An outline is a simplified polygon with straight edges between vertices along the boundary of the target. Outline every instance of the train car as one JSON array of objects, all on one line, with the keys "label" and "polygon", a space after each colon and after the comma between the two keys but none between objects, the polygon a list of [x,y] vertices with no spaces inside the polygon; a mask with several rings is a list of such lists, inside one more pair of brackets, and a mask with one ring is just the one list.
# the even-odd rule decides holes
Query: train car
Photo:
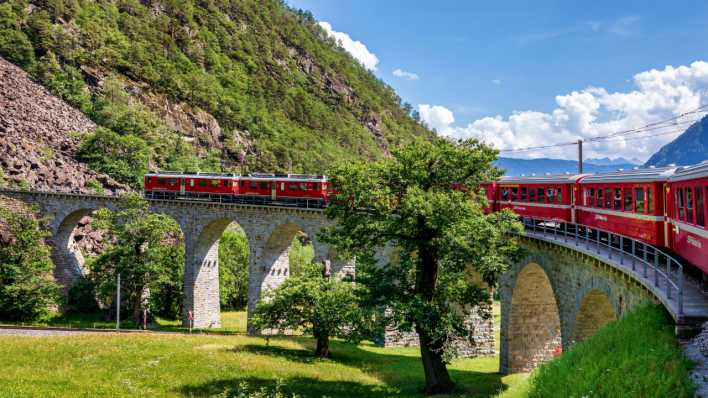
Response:
[{"label": "train car", "polygon": [[[496,191],[497,187],[497,183],[495,182],[486,182],[479,185],[484,189],[486,198],[487,204],[484,209],[486,215],[490,213],[498,210],[496,198],[497,193]],[[455,189],[459,189],[457,186]]]},{"label": "train car", "polygon": [[708,224],[706,218],[708,211],[708,160],[694,166],[679,168],[669,179],[669,183],[666,192],[666,197],[669,209],[669,221],[670,225],[669,232],[671,249],[707,274],[708,272]]},{"label": "train car", "polygon": [[248,201],[261,202],[265,204],[286,205],[313,207],[325,207],[328,197],[328,182],[325,176],[293,174],[268,174],[255,173],[240,177],[239,195],[242,199]]},{"label": "train car", "polygon": [[637,168],[630,170],[596,174],[584,177],[579,182],[581,193],[577,199],[577,205],[579,217],[578,223],[634,238],[656,246],[668,246],[668,239],[665,220],[666,212],[665,202],[663,196],[664,186],[675,170],[674,166],[663,168]]},{"label": "train car", "polygon": [[575,183],[585,175],[576,175],[565,174],[557,175],[510,177],[502,177],[496,184],[497,204],[498,209],[509,208],[522,217],[527,217],[544,220],[562,222],[575,222],[575,213],[573,197],[575,195],[574,188]]},{"label": "train car", "polygon": [[234,174],[188,172],[176,172],[164,171],[166,172],[149,173],[144,176],[144,192],[146,197],[156,199],[168,199],[187,198],[197,200],[206,200],[229,201],[238,193],[238,176]]}]

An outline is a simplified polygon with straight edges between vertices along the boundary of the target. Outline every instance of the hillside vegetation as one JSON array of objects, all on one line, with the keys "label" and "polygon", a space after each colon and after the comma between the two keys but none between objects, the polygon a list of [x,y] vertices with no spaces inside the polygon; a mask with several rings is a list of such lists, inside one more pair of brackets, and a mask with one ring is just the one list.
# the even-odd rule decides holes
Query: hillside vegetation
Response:
[{"label": "hillside vegetation", "polygon": [[138,176],[148,168],[219,170],[291,170],[295,172],[322,172],[334,159],[378,158],[395,145],[411,140],[414,136],[433,137],[431,133],[409,115],[410,106],[401,103],[394,91],[355,61],[323,31],[309,13],[291,10],[278,0],[97,0],[11,0],[0,3],[0,55],[23,68],[53,93],[75,106],[100,126],[97,132],[83,134],[83,146],[76,156],[97,171],[108,173],[120,181],[138,186]]}]

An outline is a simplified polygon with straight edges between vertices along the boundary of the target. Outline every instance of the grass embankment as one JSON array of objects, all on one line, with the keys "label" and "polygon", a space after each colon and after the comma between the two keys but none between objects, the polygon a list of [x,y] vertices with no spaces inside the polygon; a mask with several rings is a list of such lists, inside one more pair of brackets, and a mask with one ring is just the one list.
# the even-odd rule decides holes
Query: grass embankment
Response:
[{"label": "grass embankment", "polygon": [[538,368],[529,379],[529,397],[692,397],[694,389],[689,379],[690,362],[684,356],[673,333],[673,325],[663,309],[652,305],[637,308],[622,319],[607,325],[586,341],[575,344],[559,358]]}]

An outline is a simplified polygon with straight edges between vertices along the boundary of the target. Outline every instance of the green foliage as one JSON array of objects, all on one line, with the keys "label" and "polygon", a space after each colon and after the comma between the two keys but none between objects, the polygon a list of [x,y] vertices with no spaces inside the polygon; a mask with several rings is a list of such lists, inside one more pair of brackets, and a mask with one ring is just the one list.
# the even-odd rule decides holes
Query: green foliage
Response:
[{"label": "green foliage", "polygon": [[[394,91],[365,69],[320,28],[310,13],[290,9],[280,0],[161,1],[156,3],[132,0],[112,1],[49,0],[30,4],[30,0],[13,0],[0,4],[0,54],[31,72],[53,92],[87,113],[100,125],[123,135],[134,135],[145,139],[150,147],[153,164],[158,167],[197,165],[204,171],[219,171],[223,163],[206,157],[226,158],[225,167],[241,163],[243,154],[249,154],[244,163],[249,170],[291,169],[295,172],[322,172],[329,164],[340,159],[374,159],[382,156],[384,146],[394,146],[411,141],[415,137],[431,137],[431,133],[409,116],[410,107],[403,105]],[[147,108],[139,102],[155,98],[184,103],[195,112],[203,110],[214,116],[221,126],[223,148],[210,148],[198,139],[189,151],[173,153],[177,135],[157,113],[161,113],[161,100]],[[122,95],[115,96],[115,82],[125,83]],[[376,125],[375,131],[368,130],[365,124]],[[255,142],[255,149],[243,150]],[[247,141],[234,140],[236,134]],[[132,100],[125,101],[127,91]]]},{"label": "green foliage", "polygon": [[0,208],[0,229],[2,233],[0,237],[0,315],[5,320],[13,320],[26,321],[34,320],[46,314],[51,306],[57,303],[59,287],[54,281],[52,274],[53,266],[50,256],[49,248],[44,244],[43,240],[47,235],[38,222],[31,217]]},{"label": "green foliage", "polygon": [[249,247],[247,238],[242,231],[227,229],[221,237],[219,244],[219,284],[221,305],[222,309],[242,309],[246,307],[248,300],[248,276],[249,254]]},{"label": "green foliage", "polygon": [[292,276],[296,276],[301,275],[303,271],[314,259],[314,248],[305,235],[299,235],[294,238],[290,247],[288,250],[289,266],[289,274]]},{"label": "green foliage", "polygon": [[136,188],[141,186],[144,173],[148,170],[149,149],[145,141],[135,135],[122,136],[110,130],[99,127],[95,133],[85,136],[77,153],[77,157],[88,164],[93,169],[107,174],[119,181],[127,183]]},{"label": "green foliage", "polygon": [[648,397],[694,397],[694,387],[689,378],[690,362],[686,359],[677,343],[673,329],[673,324],[663,309],[657,305],[647,305],[633,310],[620,320],[609,324],[595,333],[592,337],[574,345],[560,357],[539,367],[531,376],[529,397],[616,397],[625,396]]},{"label": "green foliage", "polygon": [[329,337],[339,337],[357,342],[372,335],[374,330],[373,311],[367,311],[359,306],[355,294],[355,285],[351,282],[323,276],[323,268],[315,264],[307,264],[300,275],[292,275],[274,290],[266,292],[257,304],[251,321],[256,330],[270,329],[289,330],[302,330],[306,333],[311,333],[318,342],[314,354],[321,357],[329,357]]},{"label": "green foliage", "polygon": [[67,313],[94,313],[99,311],[98,304],[96,298],[96,291],[93,282],[88,278],[82,277],[70,288],[67,295],[66,310]]},{"label": "green foliage", "polygon": [[247,382],[241,382],[235,391],[227,388],[222,392],[218,394],[210,396],[210,398],[297,398],[300,396],[296,394],[289,394],[284,392],[283,389],[285,385],[282,380],[278,380],[273,388],[271,388],[264,386],[259,389],[252,388]]},{"label": "green foliage", "polygon": [[[470,331],[465,328],[464,321],[473,307],[490,299],[486,286],[493,286],[515,256],[517,248],[515,240],[509,232],[520,231],[521,227],[512,213],[502,212],[484,215],[485,195],[480,193],[479,184],[495,177],[499,172],[491,165],[497,152],[473,140],[455,143],[443,140],[418,142],[392,152],[392,158],[373,162],[342,162],[328,173],[337,192],[325,214],[337,223],[323,232],[322,239],[333,244],[337,251],[357,258],[357,283],[367,288],[368,305],[389,308],[383,322],[403,330],[415,329],[420,339],[428,392],[446,392],[452,388],[444,363],[456,354],[452,340],[456,336],[469,337]],[[379,267],[374,260],[374,250],[389,244],[400,251],[397,261],[383,259],[384,267]],[[455,184],[461,184],[464,189],[454,190]]]},{"label": "green foliage", "polygon": [[[164,317],[177,317],[180,313],[182,293],[184,254],[181,233],[178,224],[166,215],[149,213],[147,203],[137,194],[129,194],[122,197],[119,211],[112,212],[104,209],[97,212],[96,227],[109,229],[110,235],[108,242],[116,242],[92,262],[90,276],[100,297],[106,302],[112,302],[116,287],[116,275],[121,273],[121,289],[122,303],[131,310],[135,320],[139,323],[141,311],[147,307],[154,313]],[[149,290],[149,302],[145,302],[145,297]]]}]

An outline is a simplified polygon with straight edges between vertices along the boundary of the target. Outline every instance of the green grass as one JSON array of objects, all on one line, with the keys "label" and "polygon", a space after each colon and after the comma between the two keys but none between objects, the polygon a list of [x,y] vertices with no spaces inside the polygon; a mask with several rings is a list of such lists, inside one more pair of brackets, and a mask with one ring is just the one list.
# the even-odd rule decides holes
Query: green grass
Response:
[{"label": "green grass", "polygon": [[538,397],[693,397],[694,388],[689,379],[690,362],[684,356],[678,345],[673,332],[673,326],[665,312],[660,306],[641,306],[620,320],[607,325],[586,341],[574,345],[559,358],[544,365],[535,370],[530,378],[529,397]]},{"label": "green grass", "polygon": [[[417,348],[381,348],[369,344],[353,345],[334,340],[332,359],[317,359],[310,356],[314,340],[304,337],[272,338],[267,345],[264,339],[239,335],[230,336],[208,335],[141,335],[111,334],[35,338],[19,337],[0,337],[0,357],[8,359],[0,363],[0,397],[86,397],[101,396],[200,397],[218,394],[228,388],[235,390],[241,382],[247,382],[251,388],[274,385],[280,379],[286,384],[284,390],[305,397],[420,397],[424,380]],[[448,368],[459,388],[453,396],[499,396],[505,398],[524,397],[527,387],[525,374],[503,376],[498,374],[498,357],[455,360]],[[241,312],[222,312],[222,332],[245,332],[246,314]],[[72,316],[71,322],[93,323],[95,316]],[[160,321],[163,328],[178,327],[180,322]],[[494,310],[498,321],[498,304]]]},{"label": "green grass", "polygon": [[[254,387],[273,384],[278,378],[284,381],[286,391],[305,397],[319,397],[325,395],[332,397],[411,397],[422,396],[423,377],[417,348],[380,348],[368,344],[356,345],[333,342],[333,358],[324,360],[311,357],[312,339],[302,337],[274,338],[267,346],[262,338],[243,336],[110,334],[36,338],[18,337],[1,337],[0,343],[0,397],[85,397],[102,396],[121,397],[148,396],[152,397],[209,396],[237,386],[244,380]],[[519,376],[502,377],[496,373],[499,360],[495,357],[457,360],[450,365],[451,376],[458,382],[458,395],[491,396],[520,380]]]}]

